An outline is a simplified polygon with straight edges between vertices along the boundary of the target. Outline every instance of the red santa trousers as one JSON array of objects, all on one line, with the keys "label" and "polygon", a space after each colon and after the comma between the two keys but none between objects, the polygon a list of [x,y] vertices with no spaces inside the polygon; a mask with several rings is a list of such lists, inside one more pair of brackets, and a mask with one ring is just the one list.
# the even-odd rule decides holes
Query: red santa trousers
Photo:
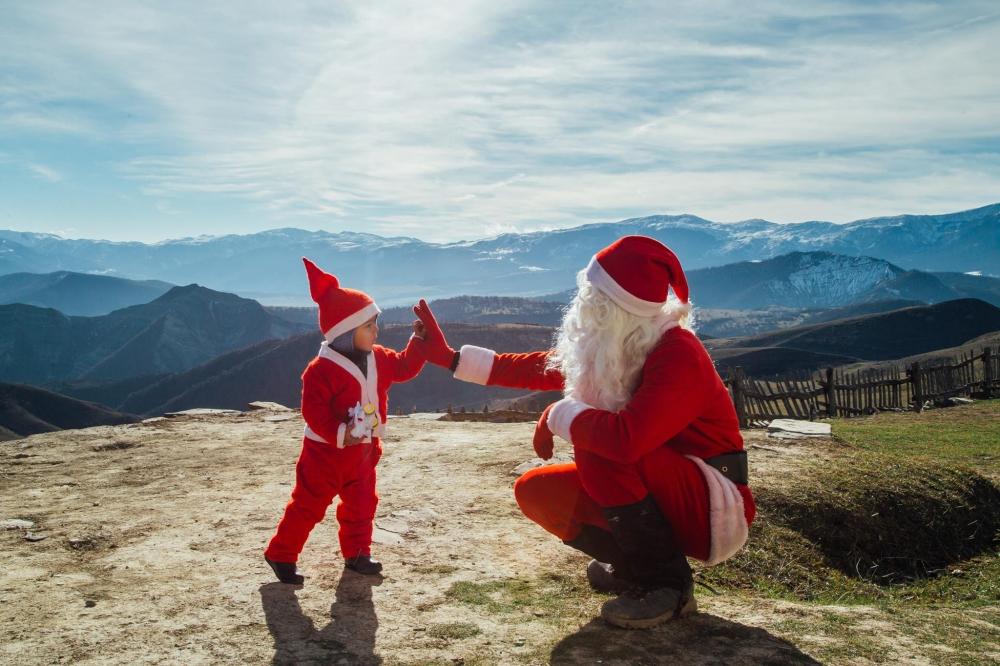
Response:
[{"label": "red santa trousers", "polygon": [[703,475],[696,463],[667,446],[661,446],[631,465],[612,461],[580,449],[575,449],[575,462],[537,468],[526,473],[514,483],[515,497],[524,515],[565,542],[577,537],[583,524],[609,529],[600,508],[635,503],[651,493],[673,529],[680,546],[686,555],[703,560],[708,560],[710,547],[709,492]]},{"label": "red santa trousers", "polygon": [[356,445],[339,449],[334,446],[304,438],[302,451],[296,465],[296,482],[283,516],[265,552],[266,558],[281,562],[296,562],[313,527],[323,519],[328,508],[336,496],[341,497],[336,512],[339,527],[339,538],[342,555],[346,558],[370,554],[374,518],[379,498],[376,489],[376,467],[381,455],[381,443],[376,439],[373,443]]}]

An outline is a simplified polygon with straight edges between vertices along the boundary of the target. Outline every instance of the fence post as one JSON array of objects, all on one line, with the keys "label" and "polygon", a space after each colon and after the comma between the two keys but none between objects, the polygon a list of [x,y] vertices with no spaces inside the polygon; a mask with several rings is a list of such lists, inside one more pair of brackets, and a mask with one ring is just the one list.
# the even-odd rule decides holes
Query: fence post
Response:
[{"label": "fence post", "polygon": [[982,359],[984,364],[984,394],[986,398],[992,398],[992,385],[994,380],[993,375],[992,350],[990,347],[985,347],[982,355]]},{"label": "fence post", "polygon": [[924,398],[922,390],[921,371],[919,362],[915,362],[911,365],[910,372],[910,378],[912,386],[912,390],[915,407],[915,411],[922,412],[924,402]]},{"label": "fence post", "polygon": [[738,366],[731,370],[730,379],[732,386],[734,406],[737,414],[740,429],[749,427],[746,415],[745,397],[743,385],[743,380],[744,376],[742,367]]},{"label": "fence post", "polygon": [[834,386],[834,370],[831,366],[826,369],[826,383],[825,387],[827,404],[827,416],[831,418],[836,417],[836,411],[837,407],[836,402],[836,392]]}]

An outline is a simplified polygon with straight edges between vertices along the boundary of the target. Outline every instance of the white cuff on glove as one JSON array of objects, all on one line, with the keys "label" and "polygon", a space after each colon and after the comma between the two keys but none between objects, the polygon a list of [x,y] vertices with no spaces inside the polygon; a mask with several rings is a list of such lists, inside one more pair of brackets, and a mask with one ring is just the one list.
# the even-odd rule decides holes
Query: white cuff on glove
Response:
[{"label": "white cuff on glove", "polygon": [[571,443],[572,441],[570,433],[573,420],[581,413],[594,407],[572,398],[567,397],[560,400],[554,404],[548,415],[547,424],[552,433]]},{"label": "white cuff on glove", "polygon": [[460,350],[459,361],[453,376],[457,379],[482,385],[487,384],[492,368],[495,356],[495,350],[469,345],[463,345]]}]

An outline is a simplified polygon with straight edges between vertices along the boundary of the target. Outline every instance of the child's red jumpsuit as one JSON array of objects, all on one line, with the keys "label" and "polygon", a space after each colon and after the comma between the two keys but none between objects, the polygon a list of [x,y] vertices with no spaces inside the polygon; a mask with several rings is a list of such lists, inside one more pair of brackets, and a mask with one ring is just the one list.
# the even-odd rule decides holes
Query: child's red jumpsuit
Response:
[{"label": "child's red jumpsuit", "polygon": [[[295,485],[281,521],[265,552],[266,557],[276,562],[296,562],[311,530],[324,516],[335,496],[340,495],[337,513],[341,551],[345,559],[370,554],[374,517],[378,501],[375,469],[382,453],[381,438],[385,432],[388,390],[392,383],[409,381],[421,371],[425,361],[416,338],[412,337],[402,353],[376,345],[367,357],[367,378],[357,365],[325,344],[304,371],[301,410],[306,424],[301,454],[296,465]],[[380,421],[371,442],[343,447],[349,409],[359,403],[376,405]]]},{"label": "child's red jumpsuit", "polygon": [[[704,346],[692,332],[676,326],[667,331],[645,360],[638,386],[626,406],[616,413],[595,408],[567,397],[555,404],[547,420],[552,432],[573,443],[575,463],[538,467],[519,478],[514,487],[516,500],[526,516],[564,541],[573,541],[584,523],[608,529],[600,508],[633,504],[651,493],[674,530],[686,555],[714,564],[737,552],[747,538],[747,529],[755,515],[755,504],[748,486],[735,484],[702,460],[744,448],[733,403]],[[550,351],[511,355],[468,345],[462,347],[454,377],[477,383],[544,391],[564,389],[560,372],[545,367]]]}]

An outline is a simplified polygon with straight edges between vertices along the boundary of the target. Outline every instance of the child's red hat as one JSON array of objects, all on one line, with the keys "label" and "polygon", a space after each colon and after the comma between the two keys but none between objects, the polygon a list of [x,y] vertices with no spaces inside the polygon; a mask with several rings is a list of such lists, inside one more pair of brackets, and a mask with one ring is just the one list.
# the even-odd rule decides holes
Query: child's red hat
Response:
[{"label": "child's red hat", "polygon": [[328,343],[341,335],[356,328],[380,313],[380,309],[369,295],[357,290],[341,287],[336,277],[324,271],[307,258],[302,257],[308,277],[311,297],[319,306],[319,326]]}]

